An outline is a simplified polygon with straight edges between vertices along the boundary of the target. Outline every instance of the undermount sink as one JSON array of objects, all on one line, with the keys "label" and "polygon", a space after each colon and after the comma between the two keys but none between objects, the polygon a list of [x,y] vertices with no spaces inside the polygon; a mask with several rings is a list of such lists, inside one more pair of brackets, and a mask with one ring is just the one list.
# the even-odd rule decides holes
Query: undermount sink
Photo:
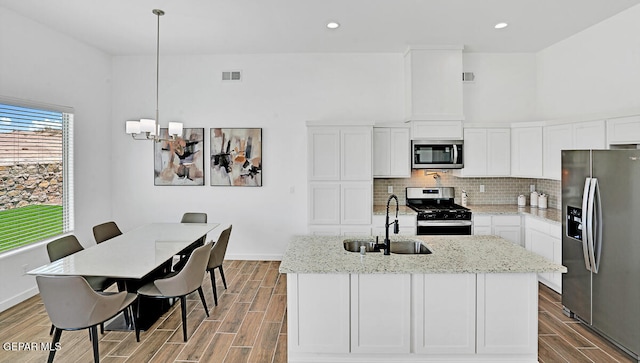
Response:
[{"label": "undermount sink", "polygon": [[[391,241],[390,246],[390,252],[396,254],[430,254],[433,252],[419,240],[400,240],[396,241]],[[365,246],[365,252],[380,252],[381,250],[375,247],[375,241],[367,239],[347,239],[343,241],[344,249],[350,252],[360,252],[361,246]]]},{"label": "undermount sink", "polygon": [[375,240],[352,239],[348,239],[343,241],[344,249],[350,252],[360,252],[361,246],[365,246],[365,252],[379,252],[380,250],[375,247]]}]

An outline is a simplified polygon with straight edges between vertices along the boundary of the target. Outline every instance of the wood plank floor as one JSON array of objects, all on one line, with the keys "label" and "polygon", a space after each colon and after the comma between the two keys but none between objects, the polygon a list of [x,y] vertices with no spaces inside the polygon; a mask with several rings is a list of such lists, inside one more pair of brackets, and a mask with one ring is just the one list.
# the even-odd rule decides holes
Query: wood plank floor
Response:
[{"label": "wood plank floor", "polygon": [[[287,361],[286,302],[286,276],[278,273],[279,261],[224,261],[228,287],[225,291],[218,273],[219,306],[214,307],[210,283],[207,275],[203,286],[211,316],[207,318],[196,293],[188,297],[188,343],[182,341],[182,329],[179,303],[161,317],[149,331],[141,333],[141,343],[136,343],[134,334],[129,332],[106,332],[100,339],[101,362],[233,362],[282,363]],[[562,314],[560,296],[541,284],[539,295],[539,361],[543,363],[570,362],[634,362],[631,358],[578,323]],[[6,343],[48,343],[50,322],[40,298],[36,296],[0,314],[0,341],[3,345],[0,355],[0,362],[45,362],[48,352],[37,349],[15,351]],[[92,362],[92,349],[87,330],[76,332],[63,332],[61,341],[62,349],[56,353],[55,362]]]}]

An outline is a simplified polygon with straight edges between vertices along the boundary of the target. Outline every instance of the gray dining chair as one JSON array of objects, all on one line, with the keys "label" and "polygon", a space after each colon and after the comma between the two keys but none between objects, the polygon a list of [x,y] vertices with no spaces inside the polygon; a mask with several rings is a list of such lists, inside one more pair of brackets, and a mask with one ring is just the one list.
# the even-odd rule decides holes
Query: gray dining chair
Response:
[{"label": "gray dining chair", "polygon": [[[55,347],[59,342],[63,330],[74,330],[89,329],[93,347],[94,362],[99,362],[99,356],[97,326],[112,318],[122,311],[132,309],[132,305],[136,298],[136,294],[123,292],[113,293],[101,293],[94,291],[87,281],[80,276],[51,276],[37,275],[36,280],[44,306],[55,329],[51,347]],[[47,362],[52,363],[57,349],[51,349]],[[138,328],[134,317],[134,325]]]},{"label": "gray dining chair", "polygon": [[[179,259],[173,267],[173,271],[178,271],[182,269],[193,249],[206,243],[206,235],[200,238],[193,246],[182,251],[179,256]],[[202,212],[188,212],[184,213],[181,219],[181,223],[207,223],[207,214]]]},{"label": "gray dining chair", "polygon": [[[186,343],[187,339],[187,333],[186,296],[191,293],[197,290],[208,318],[209,315],[208,310],[202,289],[202,285],[211,249],[211,244],[206,244],[193,250],[184,267],[178,272],[172,272],[161,278],[146,284],[139,288],[137,292],[139,297],[137,307],[137,314],[139,314],[140,300],[141,297],[163,299],[176,298],[180,299],[183,329],[183,338]],[[139,340],[139,327],[136,330],[136,336]]]},{"label": "gray dining chair", "polygon": [[228,228],[222,231],[218,239],[214,244],[211,250],[207,270],[210,274],[215,306],[218,306],[217,290],[215,280],[215,269],[218,268],[225,288],[227,288],[223,267],[223,263],[230,235],[232,228],[232,224]]},{"label": "gray dining chair", "polygon": [[[50,262],[53,262],[83,250],[83,247],[74,235],[67,235],[48,243],[46,247]],[[85,278],[93,290],[99,291],[103,291],[113,284],[115,281],[106,277],[94,276],[86,276]],[[50,336],[54,331],[54,327],[52,325],[50,332]],[[103,332],[103,328],[101,325],[101,332]]]},{"label": "gray dining chair", "polygon": [[115,222],[111,221],[94,226],[92,230],[95,240],[98,244],[117,236],[123,234]]}]

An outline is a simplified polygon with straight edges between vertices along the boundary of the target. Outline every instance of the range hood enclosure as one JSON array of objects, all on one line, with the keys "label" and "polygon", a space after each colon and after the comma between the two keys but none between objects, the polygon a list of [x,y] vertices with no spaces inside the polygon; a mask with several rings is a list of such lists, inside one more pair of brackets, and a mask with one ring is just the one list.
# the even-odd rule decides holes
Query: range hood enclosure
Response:
[{"label": "range hood enclosure", "polygon": [[463,67],[463,60],[462,56],[463,46],[410,47],[405,54],[405,116],[407,121],[436,121],[455,120],[460,121],[464,120],[463,107],[463,83],[462,79]]}]

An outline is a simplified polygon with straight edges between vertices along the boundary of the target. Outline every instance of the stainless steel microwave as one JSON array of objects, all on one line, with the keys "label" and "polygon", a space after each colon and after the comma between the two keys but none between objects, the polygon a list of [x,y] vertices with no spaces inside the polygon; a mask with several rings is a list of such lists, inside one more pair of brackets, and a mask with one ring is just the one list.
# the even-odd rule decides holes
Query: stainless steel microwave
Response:
[{"label": "stainless steel microwave", "polygon": [[463,140],[412,140],[412,169],[456,169],[463,168]]}]

